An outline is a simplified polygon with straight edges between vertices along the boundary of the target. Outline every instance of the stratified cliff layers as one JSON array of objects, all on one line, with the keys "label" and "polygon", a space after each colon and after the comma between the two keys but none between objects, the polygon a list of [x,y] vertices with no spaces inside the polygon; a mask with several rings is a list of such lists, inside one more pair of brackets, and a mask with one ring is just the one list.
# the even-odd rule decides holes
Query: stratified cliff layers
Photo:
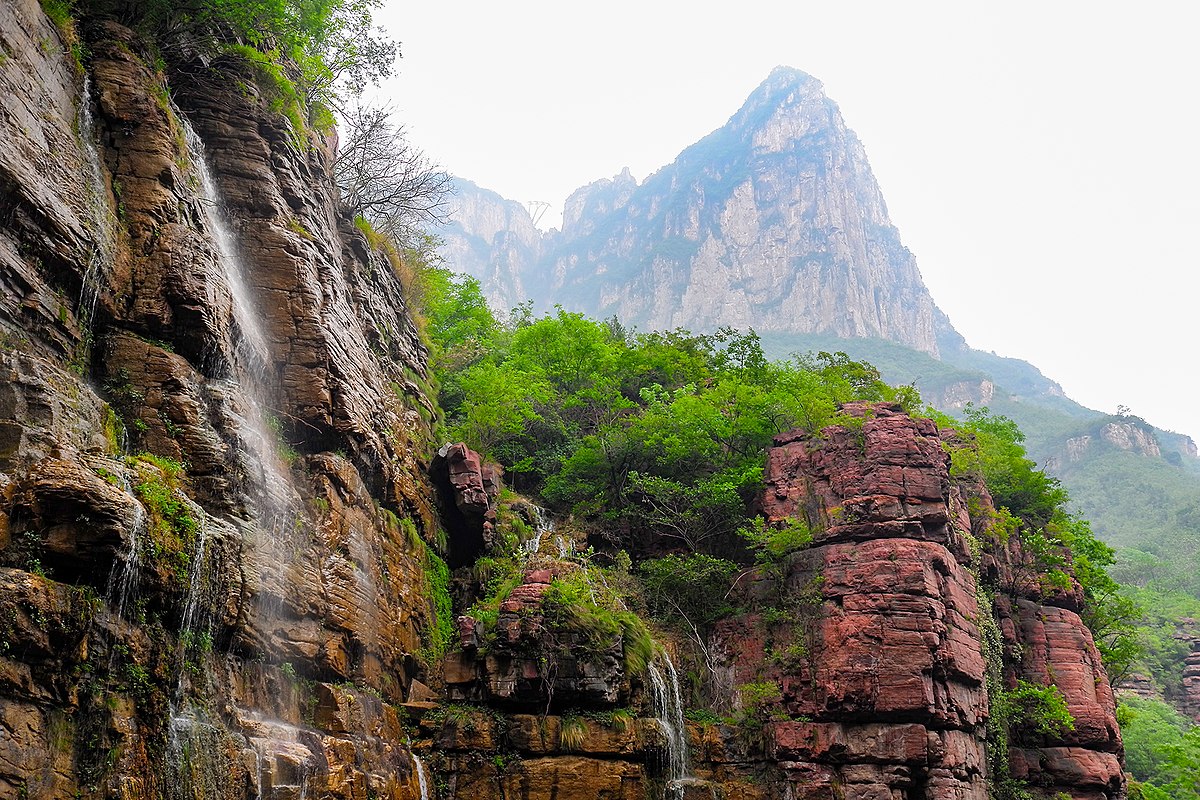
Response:
[{"label": "stratified cliff layers", "polygon": [[461,207],[444,234],[457,268],[479,278],[490,301],[503,311],[528,298],[546,306],[557,304],[604,319],[612,315],[643,330],[683,328],[708,332],[725,325],[764,332],[815,333],[888,339],[937,355],[935,307],[910,253],[901,243],[861,145],[817,80],[797,70],[777,67],[725,126],[683,151],[674,162],[638,184],[628,172],[578,189],[567,201],[562,229],[535,239],[532,225],[521,207],[467,183],[461,184]]},{"label": "stratified cliff layers", "polygon": [[[776,598],[776,613],[741,613],[716,627],[709,674],[684,674],[617,598],[612,636],[586,636],[546,605],[563,579],[585,568],[573,542],[549,534],[540,511],[527,508],[526,569],[486,620],[462,613],[486,577],[476,558],[504,544],[496,522],[501,475],[461,444],[435,450],[426,353],[395,270],[341,208],[329,175],[332,140],[293,128],[243,59],[155,51],[126,27],[83,15],[74,34],[52,26],[35,0],[0,4],[0,512],[0,797],[243,800],[474,798],[983,798],[989,777],[988,702],[991,679],[1060,685],[1076,723],[1070,734],[1013,736],[1003,760],[1035,790],[1097,800],[1121,794],[1120,749],[1107,682],[1072,595],[1048,601],[1032,590],[981,605],[975,576],[1019,568],[1020,549],[972,552],[967,498],[986,511],[986,491],[952,484],[936,429],[886,406],[863,410],[862,430],[831,429],[824,440],[785,435],[768,456],[765,513],[772,524],[803,517],[820,535],[779,572],[749,571],[735,589],[750,608]],[[806,243],[803,277],[778,309],[807,302],[820,317],[825,272],[875,299],[865,330],[902,323],[927,350],[930,304],[883,264],[866,284],[840,270],[841,247],[887,251],[884,228],[833,233],[845,202],[883,209],[869,185],[835,202],[795,195],[795,213],[825,220],[831,239]],[[793,189],[733,168],[713,180],[741,199],[699,222],[673,206],[660,220],[706,255],[711,280],[730,280],[757,245],[740,254],[705,251],[705,225],[771,227],[754,216],[753,196]],[[752,152],[811,181],[855,164],[790,150],[808,114],[786,113],[754,128]],[[726,711],[737,705],[734,688],[759,681],[781,688],[734,723],[684,714],[697,682],[723,690]],[[810,82],[781,74],[761,91],[787,94],[785,109],[830,108]],[[741,318],[696,302],[686,312],[735,325]],[[985,624],[1000,632],[1002,652],[988,654]]]}]

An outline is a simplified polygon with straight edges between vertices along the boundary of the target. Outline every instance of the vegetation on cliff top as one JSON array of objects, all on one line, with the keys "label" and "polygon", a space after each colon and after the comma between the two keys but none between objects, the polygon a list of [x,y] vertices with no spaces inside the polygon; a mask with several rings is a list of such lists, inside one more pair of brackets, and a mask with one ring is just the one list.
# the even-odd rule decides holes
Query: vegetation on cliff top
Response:
[{"label": "vegetation on cliff top", "polygon": [[[758,335],[725,329],[703,336],[681,330],[642,334],[626,330],[615,319],[600,323],[561,309],[539,318],[520,306],[503,325],[490,314],[477,282],[440,271],[428,283],[426,306],[442,403],[452,435],[501,463],[514,485],[570,515],[602,552],[626,550],[639,558],[639,572],[650,582],[682,584],[735,574],[727,564],[750,564],[758,552],[769,562],[791,548],[779,531],[763,531],[750,506],[762,488],[763,454],[776,434],[800,428],[816,436],[831,423],[861,429],[862,420],[841,413],[841,405],[853,401],[890,401],[916,414],[920,400],[913,387],[889,387],[871,365],[826,352],[773,362],[765,358]],[[1000,510],[993,535],[1018,534],[1033,557],[1030,591],[1067,592],[1077,580],[1085,601],[1085,616],[1113,673],[1122,675],[1137,652],[1132,623],[1137,611],[1104,569],[1113,563],[1113,550],[1096,540],[1086,522],[1066,512],[1067,493],[1026,456],[1021,432],[1011,420],[972,408],[958,421],[928,409],[923,413],[965,434],[951,455],[954,474],[986,482]],[[693,627],[723,614],[720,600],[691,591],[696,608],[658,609],[664,617],[684,617]],[[649,558],[674,555],[676,561],[646,562]]]},{"label": "vegetation on cliff top", "polygon": [[355,94],[367,84],[388,76],[399,53],[397,44],[387,39],[373,23],[372,14],[383,0],[80,0],[79,10],[113,17],[138,29],[160,45],[169,45],[173,52],[221,52],[231,46],[249,47],[268,57],[268,63],[281,65],[308,103],[336,104],[339,91],[346,88]]}]

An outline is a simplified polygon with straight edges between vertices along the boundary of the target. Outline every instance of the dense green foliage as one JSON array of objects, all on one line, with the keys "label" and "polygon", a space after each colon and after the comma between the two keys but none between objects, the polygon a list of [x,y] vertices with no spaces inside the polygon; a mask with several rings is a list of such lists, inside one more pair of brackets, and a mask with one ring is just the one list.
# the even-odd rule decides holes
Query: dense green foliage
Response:
[{"label": "dense green foliage", "polygon": [[1121,560],[1114,574],[1121,582],[1164,592],[1182,591],[1200,599],[1200,477],[1184,466],[1130,452],[1106,452],[1103,458],[1067,465],[1066,473],[1081,512],[1087,515],[1110,542],[1120,549]]},{"label": "dense green foliage", "polygon": [[730,561],[695,553],[679,555],[675,554],[642,562],[639,566],[639,573],[645,588],[646,603],[652,615],[667,622],[680,622],[702,628],[735,611],[729,596],[729,588],[742,568]]},{"label": "dense green foliage", "polygon": [[[685,556],[642,568],[642,577],[660,588],[674,587],[697,608],[657,608],[659,615],[686,618],[693,626],[720,615],[723,599],[682,589],[688,579],[733,575],[730,564],[774,561],[809,542],[808,530],[766,528],[747,511],[761,487],[763,455],[775,434],[798,428],[817,433],[833,422],[858,427],[862,421],[841,415],[839,405],[852,401],[894,401],[914,412],[919,399],[912,387],[893,388],[884,383],[873,366],[836,354],[797,355],[783,362],[767,360],[758,335],[724,329],[708,336],[679,331],[633,335],[614,320],[601,323],[563,310],[537,318],[519,307],[505,325],[491,318],[476,282],[443,274],[429,283],[426,304],[450,433],[502,464],[519,489],[533,492],[586,527],[596,545],[650,556],[676,550]],[[991,535],[1018,534],[1034,557],[1027,585],[996,590],[1070,591],[1072,576],[1083,588],[1089,622],[1111,669],[1121,674],[1136,654],[1130,621],[1137,611],[1104,569],[1113,563],[1113,551],[1094,537],[1087,523],[1066,512],[1067,493],[1027,457],[1022,433],[1009,418],[969,407],[960,421],[929,411],[941,425],[963,431],[963,445],[952,451],[953,472],[961,478],[985,481],[1000,511]]]},{"label": "dense green foliage", "polygon": [[366,84],[388,76],[399,49],[373,25],[372,14],[383,0],[80,0],[79,10],[111,15],[139,29],[164,50],[207,51],[210,55],[224,53],[253,61],[257,67],[270,66],[278,70],[272,79],[276,86],[285,85],[284,94],[297,91],[305,106],[316,112],[319,107],[336,106],[341,89],[357,92]]},{"label": "dense green foliage", "polygon": [[1138,634],[1144,650],[1136,665],[1137,669],[1152,679],[1160,691],[1177,688],[1181,674],[1181,668],[1191,648],[1190,642],[1192,637],[1200,634],[1200,600],[1185,592],[1162,591],[1152,588],[1125,586],[1123,592],[1131,602],[1144,610],[1138,625]]},{"label": "dense green foliage", "polygon": [[[537,492],[557,508],[570,512],[613,546],[633,548],[650,538],[672,542],[680,548],[726,557],[745,549],[736,531],[748,524],[746,505],[761,485],[762,454],[775,434],[798,427],[815,432],[838,419],[838,404],[854,400],[914,401],[916,396],[884,385],[872,368],[836,353],[772,364],[764,358],[757,335],[724,330],[712,335],[693,335],[683,331],[633,335],[614,322],[601,323],[561,310],[538,319],[520,313],[505,327],[488,322],[476,284],[451,282],[431,304],[443,402],[452,434],[501,463],[520,489]],[[438,326],[438,319],[451,321],[460,331]]]},{"label": "dense green foliage", "polygon": [[1010,690],[1002,691],[991,697],[991,713],[996,714],[1007,720],[1012,729],[1027,735],[1038,734],[1062,735],[1074,729],[1074,720],[1068,710],[1065,699],[1057,686],[1043,686],[1019,679],[1017,686]]},{"label": "dense green foliage", "polygon": [[1125,748],[1126,766],[1135,781],[1130,788],[1130,797],[1141,797],[1147,800],[1197,800],[1200,796],[1200,727],[1161,701],[1129,698],[1123,701],[1118,711]]}]

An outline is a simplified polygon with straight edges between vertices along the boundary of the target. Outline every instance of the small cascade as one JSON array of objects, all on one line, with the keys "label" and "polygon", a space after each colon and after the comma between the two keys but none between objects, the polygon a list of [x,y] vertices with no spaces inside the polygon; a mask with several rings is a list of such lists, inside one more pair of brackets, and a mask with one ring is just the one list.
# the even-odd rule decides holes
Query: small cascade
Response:
[{"label": "small cascade", "polygon": [[241,336],[236,348],[236,355],[240,358],[243,377],[253,380],[268,366],[269,354],[267,338],[260,321],[262,317],[255,305],[245,279],[245,271],[230,224],[226,218],[216,181],[208,164],[203,143],[194,129],[184,116],[176,110],[188,149],[197,170],[207,219],[213,241],[217,248],[220,262],[231,295],[233,316]]},{"label": "small cascade", "polygon": [[417,776],[420,793],[420,800],[430,800],[429,785],[426,769],[424,764],[420,757],[413,753],[411,755]]},{"label": "small cascade", "polygon": [[568,559],[573,553],[573,545],[563,535],[556,535],[554,539],[558,550],[559,558],[562,559]]},{"label": "small cascade", "polygon": [[687,734],[683,711],[682,697],[676,669],[669,655],[665,650],[660,650],[655,661],[661,661],[666,674],[665,678],[653,661],[648,665],[651,699],[653,707],[667,740],[667,757],[664,765],[664,800],[682,800],[685,785],[689,782]]},{"label": "small cascade", "polygon": [[525,555],[530,556],[539,554],[545,534],[555,532],[555,523],[546,510],[538,506],[530,506],[533,510],[534,536],[521,544],[521,549]]},{"label": "small cascade", "polygon": [[206,515],[201,510],[195,550],[192,556],[189,571],[189,583],[180,630],[180,636],[185,650],[198,635],[210,633],[204,601],[206,593],[207,557],[209,534],[209,527]]},{"label": "small cascade", "polygon": [[212,521],[197,504],[189,503],[191,513],[199,520],[195,546],[189,563],[187,592],[184,599],[184,608],[179,634],[176,687],[169,702],[172,747],[183,745],[175,736],[181,730],[188,730],[199,721],[190,714],[187,697],[194,671],[198,672],[201,661],[211,648],[213,628],[209,555]]},{"label": "small cascade", "polygon": [[84,173],[93,239],[93,243],[82,282],[77,314],[84,331],[85,342],[90,345],[92,326],[105,268],[113,262],[115,255],[115,239],[114,216],[108,202],[108,195],[101,158],[97,142],[95,121],[92,111],[92,90],[90,76],[85,75],[81,95],[77,121],[78,133],[84,158]]},{"label": "small cascade", "polygon": [[[129,546],[120,554],[111,571],[106,585],[105,602],[118,618],[124,618],[130,602],[136,595],[140,581],[142,537],[147,532],[148,520],[144,506],[139,503],[134,506],[134,521],[129,527]],[[121,488],[129,495],[135,494],[132,487],[122,473],[121,480]]]}]

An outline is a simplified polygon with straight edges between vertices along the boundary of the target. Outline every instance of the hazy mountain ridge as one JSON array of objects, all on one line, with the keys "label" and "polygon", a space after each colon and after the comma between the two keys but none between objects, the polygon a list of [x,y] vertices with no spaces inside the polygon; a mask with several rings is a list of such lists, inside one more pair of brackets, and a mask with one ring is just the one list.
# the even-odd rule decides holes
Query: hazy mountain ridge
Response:
[{"label": "hazy mountain ridge", "polygon": [[[677,159],[638,185],[628,173],[581,188],[567,201],[563,229],[542,235],[540,251],[529,250],[523,263],[482,254],[472,255],[455,266],[480,278],[489,297],[501,307],[511,306],[511,290],[497,284],[495,276],[506,273],[509,287],[522,283],[540,308],[556,303],[600,317],[613,315],[641,328],[711,330],[723,325],[767,331],[810,332],[892,339],[937,354],[936,307],[921,279],[912,255],[901,243],[860,143],[816,79],[796,70],[778,67],[725,125],[683,151]],[[477,233],[464,215],[444,235],[453,253]],[[478,187],[463,184],[459,196],[468,206],[478,203]]]}]

